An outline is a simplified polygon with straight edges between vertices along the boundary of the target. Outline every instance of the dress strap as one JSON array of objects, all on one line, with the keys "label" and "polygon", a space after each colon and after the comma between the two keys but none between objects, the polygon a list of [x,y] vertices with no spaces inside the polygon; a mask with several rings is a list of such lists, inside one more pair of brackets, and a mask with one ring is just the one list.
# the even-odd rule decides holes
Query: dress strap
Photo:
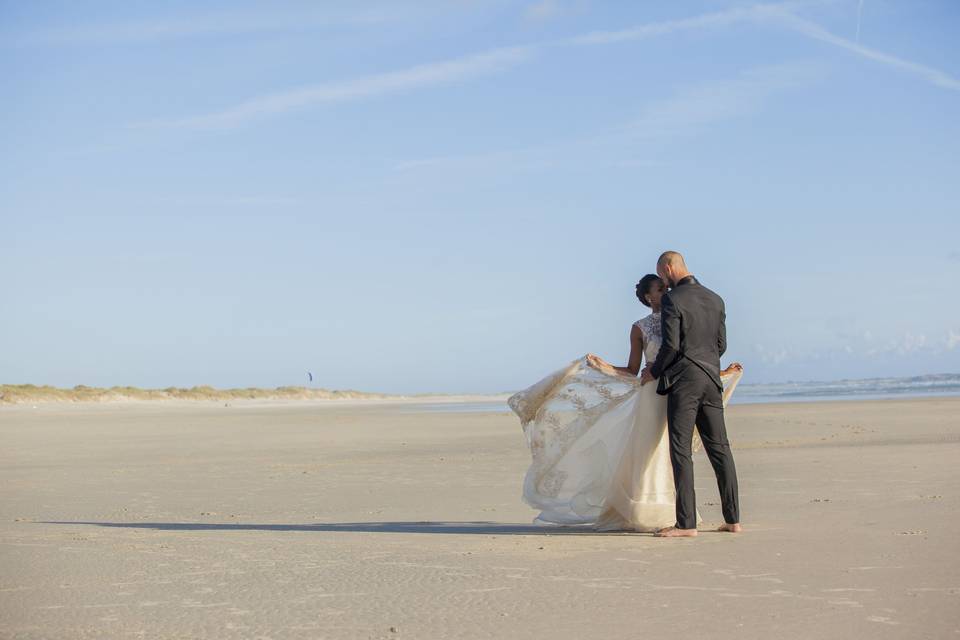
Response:
[{"label": "dress strap", "polygon": [[645,343],[646,342],[650,341],[652,337],[659,338],[660,334],[660,318],[659,314],[655,314],[651,313],[651,314],[635,322],[634,325],[641,329]]}]

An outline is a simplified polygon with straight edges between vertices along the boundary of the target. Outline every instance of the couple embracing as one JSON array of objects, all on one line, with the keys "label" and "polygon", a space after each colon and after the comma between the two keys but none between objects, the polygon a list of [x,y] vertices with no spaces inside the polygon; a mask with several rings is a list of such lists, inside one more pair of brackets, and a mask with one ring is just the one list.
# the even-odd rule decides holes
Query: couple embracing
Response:
[{"label": "couple embracing", "polygon": [[716,476],[725,523],[718,530],[735,533],[741,531],[736,470],[724,423],[724,409],[743,372],[738,362],[721,371],[720,358],[726,350],[725,306],[722,299],[690,274],[680,253],[669,251],[659,257],[655,274],[644,276],[637,285],[637,298],[653,312],[631,326],[631,351],[627,366],[614,366],[589,353],[509,398],[508,404],[520,418],[532,459],[524,479],[523,501],[541,511],[533,523],[547,525],[579,525],[599,531],[649,531],[660,537],[688,537],[697,535],[697,525],[702,521],[696,506],[692,453],[702,443]]}]

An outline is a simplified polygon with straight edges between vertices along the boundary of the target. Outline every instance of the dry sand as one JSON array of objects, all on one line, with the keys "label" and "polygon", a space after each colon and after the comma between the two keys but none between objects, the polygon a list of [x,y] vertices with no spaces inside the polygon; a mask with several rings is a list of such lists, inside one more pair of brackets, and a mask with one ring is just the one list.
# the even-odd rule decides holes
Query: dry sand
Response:
[{"label": "dry sand", "polygon": [[[737,405],[727,411],[739,471],[745,534],[703,533],[696,539],[664,540],[641,534],[548,530],[527,525],[536,513],[518,499],[528,458],[518,420],[510,413],[437,413],[409,405],[233,404],[147,403],[0,407],[0,638],[669,638],[960,638],[960,418],[960,398],[783,405]],[[703,452],[697,458],[698,504],[708,526],[721,522],[715,485]]]}]

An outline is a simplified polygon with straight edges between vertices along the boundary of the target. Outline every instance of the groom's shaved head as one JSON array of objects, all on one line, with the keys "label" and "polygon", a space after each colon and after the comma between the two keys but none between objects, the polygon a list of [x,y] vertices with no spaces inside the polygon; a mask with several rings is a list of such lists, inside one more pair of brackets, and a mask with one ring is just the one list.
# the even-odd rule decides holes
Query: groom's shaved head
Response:
[{"label": "groom's shaved head", "polygon": [[690,275],[682,255],[675,251],[665,251],[659,258],[657,264],[657,273],[664,282],[671,288],[675,286],[677,282],[688,275]]},{"label": "groom's shaved head", "polygon": [[679,253],[675,251],[667,251],[662,253],[658,260],[657,265],[663,267],[681,268],[685,270],[686,268],[685,262],[683,256]]}]

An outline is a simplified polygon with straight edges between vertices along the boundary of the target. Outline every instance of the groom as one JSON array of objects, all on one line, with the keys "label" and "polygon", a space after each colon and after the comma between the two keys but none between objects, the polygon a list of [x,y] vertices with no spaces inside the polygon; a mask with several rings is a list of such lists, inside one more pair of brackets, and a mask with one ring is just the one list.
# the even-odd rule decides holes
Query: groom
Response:
[{"label": "groom", "polygon": [[717,479],[725,523],[719,531],[740,532],[737,475],[725,428],[720,373],[720,358],[726,350],[725,309],[722,298],[699,283],[689,272],[681,254],[669,250],[659,257],[656,273],[671,290],[661,298],[662,343],[655,362],[642,371],[641,385],[658,378],[657,394],[668,396],[667,410],[670,453],[676,491],[676,525],[656,532],[659,537],[688,537],[697,535],[692,444],[693,429],[696,425]]}]

